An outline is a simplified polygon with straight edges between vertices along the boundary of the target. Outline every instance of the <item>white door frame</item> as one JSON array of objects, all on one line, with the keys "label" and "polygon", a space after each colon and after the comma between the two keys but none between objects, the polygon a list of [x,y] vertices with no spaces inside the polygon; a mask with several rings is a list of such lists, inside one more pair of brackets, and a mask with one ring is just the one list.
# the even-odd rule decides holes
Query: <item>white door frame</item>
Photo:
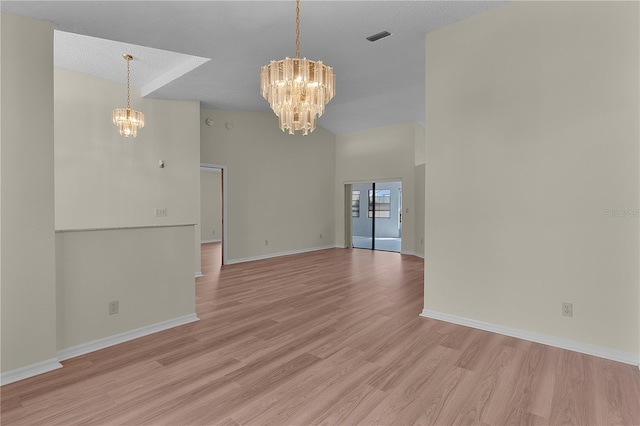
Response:
[{"label": "white door frame", "polygon": [[353,248],[352,223],[352,184],[348,183],[344,183],[344,201],[345,205],[344,214],[344,248]]},{"label": "white door frame", "polygon": [[227,254],[229,237],[227,227],[228,218],[227,211],[227,207],[228,181],[229,177],[228,170],[228,166],[224,165],[207,163],[200,163],[200,171],[207,171],[220,170],[222,173],[222,202],[223,206],[222,213],[223,220],[222,221],[222,264],[224,265],[228,264],[228,256]]}]

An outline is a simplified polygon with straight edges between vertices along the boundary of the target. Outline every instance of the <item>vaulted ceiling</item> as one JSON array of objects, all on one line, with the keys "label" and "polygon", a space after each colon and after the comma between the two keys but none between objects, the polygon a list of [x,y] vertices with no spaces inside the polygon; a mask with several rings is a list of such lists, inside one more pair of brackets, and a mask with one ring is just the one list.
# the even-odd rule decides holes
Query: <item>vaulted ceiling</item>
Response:
[{"label": "vaulted ceiling", "polygon": [[[142,94],[152,98],[198,100],[203,108],[233,110],[269,110],[269,105],[259,94],[259,69],[271,61],[295,56],[295,1],[6,1],[0,3],[3,12],[55,22],[55,64],[59,66],[117,81],[126,81],[126,65],[120,54],[129,53],[137,58],[131,66],[132,85],[142,87]],[[318,124],[336,134],[412,121],[424,124],[425,117],[424,34],[502,4],[497,1],[333,1],[302,0],[300,9],[301,29],[301,56],[321,61],[333,67],[337,79],[336,94]],[[393,35],[374,42],[367,41],[366,37],[386,30]]]}]

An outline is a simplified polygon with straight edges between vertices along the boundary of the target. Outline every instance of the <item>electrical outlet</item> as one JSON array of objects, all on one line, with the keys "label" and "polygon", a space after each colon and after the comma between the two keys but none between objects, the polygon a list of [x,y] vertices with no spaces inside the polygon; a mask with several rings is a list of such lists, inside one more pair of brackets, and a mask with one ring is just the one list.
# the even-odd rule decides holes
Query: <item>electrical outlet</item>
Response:
[{"label": "electrical outlet", "polygon": [[154,217],[166,217],[167,215],[167,209],[165,208],[157,208],[155,209],[154,210]]},{"label": "electrical outlet", "polygon": [[109,315],[114,315],[119,313],[119,301],[117,300],[115,301],[113,301],[109,302]]},{"label": "electrical outlet", "polygon": [[268,240],[265,240],[265,245],[268,245]]},{"label": "electrical outlet", "polygon": [[573,315],[572,303],[564,302],[562,302],[562,315],[568,317],[572,317]]}]

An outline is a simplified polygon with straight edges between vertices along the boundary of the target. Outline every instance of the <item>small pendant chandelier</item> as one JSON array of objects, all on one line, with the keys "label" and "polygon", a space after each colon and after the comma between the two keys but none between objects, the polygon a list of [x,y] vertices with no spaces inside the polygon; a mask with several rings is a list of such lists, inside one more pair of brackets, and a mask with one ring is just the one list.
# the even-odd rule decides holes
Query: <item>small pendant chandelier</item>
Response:
[{"label": "small pendant chandelier", "polygon": [[300,32],[299,5],[300,1],[296,0],[296,58],[292,59],[287,57],[282,60],[272,61],[261,69],[261,94],[269,103],[273,111],[279,118],[279,126],[282,131],[289,130],[289,134],[293,134],[300,129],[304,136],[316,129],[316,119],[324,113],[325,105],[335,96],[335,76],[331,67],[323,64],[322,61],[314,61],[304,58],[300,59],[300,49],[299,42]]},{"label": "small pendant chandelier", "polygon": [[131,109],[130,104],[130,62],[135,58],[128,54],[123,54],[123,58],[127,61],[127,108],[114,108],[112,115],[112,122],[119,127],[119,133],[126,137],[136,137],[138,129],[144,127],[145,123],[144,118],[144,113]]}]

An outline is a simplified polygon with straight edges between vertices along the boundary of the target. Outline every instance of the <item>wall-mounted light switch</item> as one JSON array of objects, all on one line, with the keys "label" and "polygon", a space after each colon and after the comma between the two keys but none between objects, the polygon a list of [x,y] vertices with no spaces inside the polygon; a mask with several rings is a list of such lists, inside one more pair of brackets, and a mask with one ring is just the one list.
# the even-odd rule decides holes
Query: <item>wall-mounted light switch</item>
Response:
[{"label": "wall-mounted light switch", "polygon": [[113,301],[109,302],[109,315],[114,315],[119,313],[119,301],[117,300],[115,301]]}]

